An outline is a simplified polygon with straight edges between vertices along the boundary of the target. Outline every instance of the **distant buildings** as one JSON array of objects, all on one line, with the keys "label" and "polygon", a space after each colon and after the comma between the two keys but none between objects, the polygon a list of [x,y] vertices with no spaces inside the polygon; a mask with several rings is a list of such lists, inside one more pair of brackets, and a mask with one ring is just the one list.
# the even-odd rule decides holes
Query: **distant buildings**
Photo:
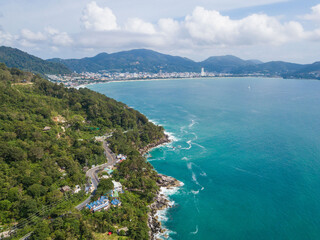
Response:
[{"label": "distant buildings", "polygon": [[76,87],[80,85],[84,85],[94,83],[114,81],[129,80],[159,79],[178,78],[190,78],[205,77],[203,76],[209,77],[213,77],[217,75],[214,73],[204,72],[204,69],[202,69],[201,73],[197,72],[164,72],[160,69],[159,73],[141,72],[130,73],[128,72],[123,73],[121,72],[113,72],[101,71],[97,73],[87,72],[83,72],[78,74],[76,73],[65,75],[47,75],[50,81],[58,83],[62,83],[69,87]]}]

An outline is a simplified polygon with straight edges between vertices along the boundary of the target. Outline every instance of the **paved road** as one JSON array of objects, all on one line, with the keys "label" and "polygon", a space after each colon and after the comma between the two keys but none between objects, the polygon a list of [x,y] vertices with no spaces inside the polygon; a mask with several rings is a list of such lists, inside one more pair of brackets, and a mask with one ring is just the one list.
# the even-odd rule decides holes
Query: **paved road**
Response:
[{"label": "paved road", "polygon": [[94,189],[93,193],[83,202],[76,206],[76,209],[80,210],[86,206],[90,201],[93,194],[97,188],[98,184],[99,184],[98,173],[100,171],[107,167],[114,166],[116,163],[116,157],[114,153],[112,153],[112,152],[108,146],[108,143],[104,140],[101,142],[103,143],[103,147],[105,151],[104,153],[107,159],[107,163],[102,164],[94,167],[90,169],[86,172],[86,176],[90,178]]}]

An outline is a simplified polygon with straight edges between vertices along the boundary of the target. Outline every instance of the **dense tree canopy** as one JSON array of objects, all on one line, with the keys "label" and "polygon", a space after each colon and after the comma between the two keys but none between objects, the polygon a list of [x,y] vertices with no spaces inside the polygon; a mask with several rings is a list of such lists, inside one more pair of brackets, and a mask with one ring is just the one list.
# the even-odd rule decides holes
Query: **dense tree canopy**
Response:
[{"label": "dense tree canopy", "polygon": [[[45,239],[49,236],[55,239],[68,239],[62,236],[68,232],[69,239],[93,239],[91,231],[105,231],[113,229],[115,225],[131,227],[130,236],[135,239],[147,239],[147,206],[152,200],[157,187],[155,183],[156,174],[151,165],[139,154],[137,150],[163,137],[163,128],[150,123],[145,116],[123,104],[86,88],[78,90],[54,84],[36,75],[7,67],[0,63],[0,225],[8,225],[26,220],[30,224],[37,226],[31,239]],[[128,160],[120,164],[114,174],[114,179],[120,181],[126,188],[139,190],[131,193],[126,191],[121,197],[123,203],[122,207],[113,209],[100,215],[86,213],[82,216],[76,213],[65,216],[66,212],[74,211],[75,204],[84,199],[84,191],[77,194],[65,193],[60,192],[61,187],[68,185],[72,188],[76,185],[82,185],[86,182],[85,173],[83,167],[102,163],[106,160],[101,142],[95,141],[95,137],[110,133],[114,135],[108,140],[114,152],[128,155]],[[105,180],[100,183],[97,195],[113,187],[111,180]],[[46,217],[55,219],[47,222]],[[30,219],[36,222],[30,223]]]}]

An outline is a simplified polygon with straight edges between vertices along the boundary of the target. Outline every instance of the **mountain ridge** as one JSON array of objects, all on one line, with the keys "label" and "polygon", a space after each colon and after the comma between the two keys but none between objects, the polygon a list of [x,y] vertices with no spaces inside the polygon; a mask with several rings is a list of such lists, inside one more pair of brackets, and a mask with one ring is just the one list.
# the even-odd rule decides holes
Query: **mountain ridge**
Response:
[{"label": "mountain ridge", "polygon": [[300,64],[282,61],[275,61],[263,62],[256,59],[244,60],[238,57],[232,55],[212,56],[202,61],[197,62],[190,59],[178,56],[173,56],[146,49],[134,49],[132,50],[124,51],[113,53],[100,53],[92,57],[88,57],[80,59],[47,59],[50,61],[62,63],[74,71],[79,72],[97,72],[101,71],[118,72],[146,72],[157,73],[161,71],[166,72],[200,72],[203,67],[207,72],[222,73],[227,73],[237,75],[249,75],[260,74],[268,76],[280,76],[286,78],[302,78],[306,77],[310,78],[320,78],[320,75],[316,73],[320,70],[320,64]]},{"label": "mountain ridge", "polygon": [[40,58],[18,49],[4,46],[0,46],[0,62],[5,63],[9,67],[13,67],[18,68],[25,71],[29,71],[35,73],[39,73],[43,75],[48,74],[67,74],[72,72],[63,64],[61,63],[56,63],[44,60]]}]

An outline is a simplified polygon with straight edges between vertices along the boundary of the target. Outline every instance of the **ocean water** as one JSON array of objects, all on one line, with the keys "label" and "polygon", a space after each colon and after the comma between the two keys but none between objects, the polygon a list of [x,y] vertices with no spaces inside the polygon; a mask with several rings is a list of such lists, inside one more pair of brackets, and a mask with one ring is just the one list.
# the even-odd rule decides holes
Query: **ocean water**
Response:
[{"label": "ocean water", "polygon": [[164,226],[169,229],[169,239],[254,239],[320,239],[320,81],[253,78],[214,78],[179,80],[122,82],[92,85],[89,88],[121,101],[145,114],[149,119],[165,127],[166,131],[172,134],[175,139],[171,144],[154,149],[149,160],[158,172],[172,176],[184,182],[184,186],[169,197],[176,205],[160,215]]}]

